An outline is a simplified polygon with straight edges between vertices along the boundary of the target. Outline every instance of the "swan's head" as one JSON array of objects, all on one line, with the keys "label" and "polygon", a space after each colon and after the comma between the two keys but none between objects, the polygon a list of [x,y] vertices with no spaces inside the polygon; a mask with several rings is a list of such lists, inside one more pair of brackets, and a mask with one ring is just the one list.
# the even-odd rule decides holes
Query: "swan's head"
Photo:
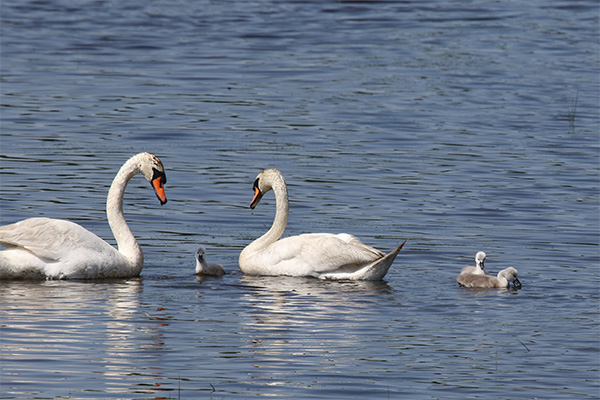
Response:
[{"label": "swan's head", "polygon": [[273,188],[273,184],[283,184],[285,187],[285,182],[283,177],[279,170],[272,168],[274,169],[267,169],[260,172],[257,176],[253,184],[254,196],[250,206],[251,209],[254,209],[264,195],[266,193]]},{"label": "swan's head", "polygon": [[166,183],[166,177],[163,165],[158,157],[149,153],[140,153],[138,157],[140,161],[138,166],[140,171],[151,184],[162,206],[168,201],[167,200],[164,190],[164,186]]},{"label": "swan's head", "polygon": [[203,247],[199,247],[196,251],[196,258],[198,262],[202,263],[204,260],[205,254],[205,250]]},{"label": "swan's head", "polygon": [[498,277],[499,278],[504,277],[508,282],[513,284],[513,287],[517,288],[521,288],[521,284],[517,276],[518,275],[518,271],[514,268],[513,267],[509,267],[499,272]]},{"label": "swan's head", "polygon": [[484,262],[486,258],[486,253],[482,251],[481,251],[477,253],[475,258],[476,264],[477,265],[483,270],[484,268]]}]

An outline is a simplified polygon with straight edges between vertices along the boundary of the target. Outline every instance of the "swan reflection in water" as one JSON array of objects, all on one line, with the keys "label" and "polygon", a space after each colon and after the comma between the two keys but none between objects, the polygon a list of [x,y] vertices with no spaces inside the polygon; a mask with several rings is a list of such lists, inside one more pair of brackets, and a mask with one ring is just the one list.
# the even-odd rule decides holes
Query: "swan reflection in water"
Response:
[{"label": "swan reflection in water", "polygon": [[[2,331],[3,365],[14,371],[10,383],[11,387],[27,386],[33,379],[40,393],[56,384],[57,375],[72,383],[70,391],[87,390],[87,386],[78,388],[76,382],[84,382],[88,379],[96,379],[103,384],[103,390],[107,393],[122,394],[132,390],[138,391],[153,387],[160,374],[160,370],[151,370],[148,366],[159,365],[164,354],[162,337],[165,321],[149,319],[140,303],[140,294],[143,289],[142,279],[136,278],[127,280],[109,280],[101,282],[51,281],[37,282],[4,282],[0,287],[0,303],[4,304],[2,312],[10,314],[10,318],[1,318],[9,322]],[[133,383],[129,378],[134,371],[137,375]],[[31,359],[45,360],[43,363],[31,363]],[[150,313],[161,314],[153,309]],[[156,389],[147,389],[152,393]]]},{"label": "swan reflection in water", "polygon": [[[266,384],[275,384],[288,385],[290,377],[289,367],[292,359],[296,363],[305,357],[316,357],[307,368],[318,368],[321,372],[331,368],[340,368],[339,360],[350,360],[350,358],[334,356],[341,351],[358,348],[365,343],[363,328],[370,320],[377,321],[381,316],[376,304],[376,300],[395,291],[384,281],[323,281],[312,278],[296,277],[265,277],[243,276],[240,281],[249,290],[242,297],[242,309],[247,310],[244,316],[245,327],[243,334],[247,336],[255,367],[249,372],[254,383],[264,380]],[[338,366],[322,364],[330,357],[338,360]],[[369,341],[375,339],[376,335],[370,337]]]}]

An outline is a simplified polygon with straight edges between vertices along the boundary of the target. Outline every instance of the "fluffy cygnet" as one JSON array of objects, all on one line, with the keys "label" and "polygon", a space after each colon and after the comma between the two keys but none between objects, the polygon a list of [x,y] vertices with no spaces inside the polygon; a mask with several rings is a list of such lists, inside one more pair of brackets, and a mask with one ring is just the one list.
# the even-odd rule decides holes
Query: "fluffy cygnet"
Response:
[{"label": "fluffy cygnet", "polygon": [[518,272],[515,268],[509,267],[499,272],[497,277],[486,275],[466,274],[462,274],[457,277],[457,282],[462,286],[472,288],[508,288],[512,282],[514,288],[520,288],[521,284],[517,276]]},{"label": "fluffy cygnet", "polygon": [[466,274],[485,275],[484,266],[484,262],[486,258],[486,253],[482,251],[480,251],[475,255],[476,266],[469,266],[465,267],[461,270],[461,274]]},{"label": "fluffy cygnet", "polygon": [[195,273],[203,275],[221,275],[225,274],[222,265],[214,263],[207,263],[205,256],[206,251],[203,247],[199,247],[196,252],[196,266]]}]

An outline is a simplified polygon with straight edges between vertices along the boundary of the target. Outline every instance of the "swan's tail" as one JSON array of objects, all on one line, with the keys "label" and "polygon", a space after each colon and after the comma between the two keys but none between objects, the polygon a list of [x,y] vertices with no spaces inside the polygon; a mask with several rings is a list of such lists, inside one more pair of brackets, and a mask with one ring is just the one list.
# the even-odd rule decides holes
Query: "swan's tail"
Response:
[{"label": "swan's tail", "polygon": [[399,245],[399,246],[389,253],[366,266],[354,272],[346,274],[323,274],[318,277],[322,279],[337,279],[360,280],[375,281],[382,280],[387,273],[399,252],[407,241],[407,239]]},{"label": "swan's tail", "polygon": [[369,280],[373,281],[378,280],[382,280],[387,273],[399,252],[407,241],[407,239],[396,248],[385,256],[359,271],[356,272],[363,272],[360,280]]}]

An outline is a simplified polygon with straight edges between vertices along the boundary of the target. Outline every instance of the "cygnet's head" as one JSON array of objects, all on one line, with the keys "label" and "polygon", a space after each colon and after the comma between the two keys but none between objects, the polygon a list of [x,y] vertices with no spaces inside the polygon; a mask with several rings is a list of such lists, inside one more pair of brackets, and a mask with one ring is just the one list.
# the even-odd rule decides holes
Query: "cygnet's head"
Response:
[{"label": "cygnet's head", "polygon": [[503,277],[510,283],[512,283],[514,288],[521,288],[521,284],[517,276],[518,276],[518,272],[515,268],[511,267],[509,267],[499,272],[498,277],[498,278]]},{"label": "cygnet's head", "polygon": [[196,251],[196,258],[200,263],[204,262],[205,253],[206,253],[205,249],[203,247],[199,247]]},{"label": "cygnet's head", "polygon": [[482,251],[481,251],[477,253],[475,259],[477,267],[478,265],[483,271],[484,267],[484,262],[486,258],[486,253]]}]

